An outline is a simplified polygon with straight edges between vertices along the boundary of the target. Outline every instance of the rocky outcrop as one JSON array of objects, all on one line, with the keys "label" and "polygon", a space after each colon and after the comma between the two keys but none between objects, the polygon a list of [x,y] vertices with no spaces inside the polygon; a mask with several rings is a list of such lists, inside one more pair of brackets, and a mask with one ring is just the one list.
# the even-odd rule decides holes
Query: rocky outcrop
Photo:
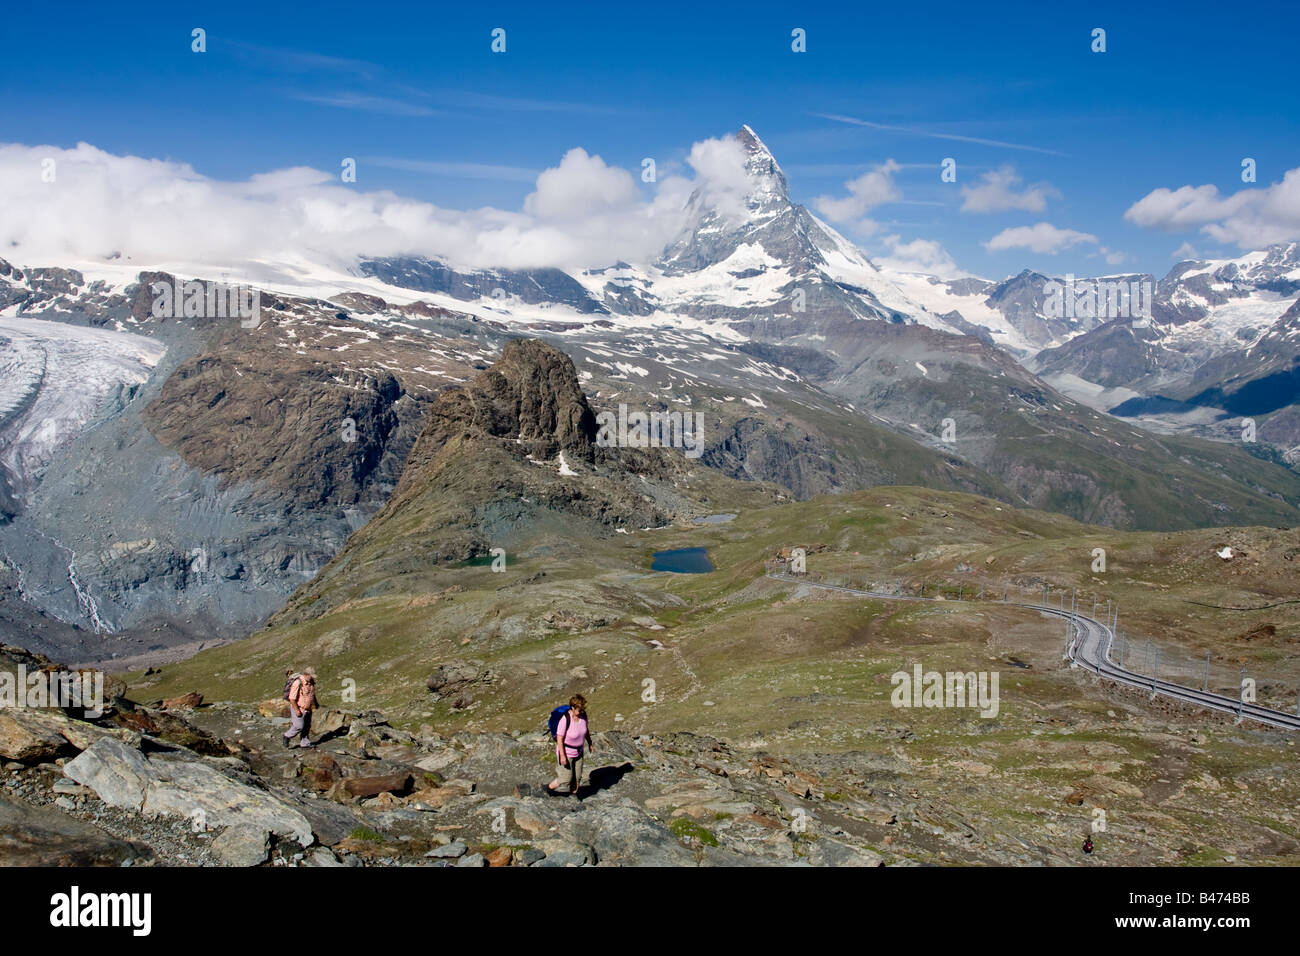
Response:
[{"label": "rocky outcrop", "polygon": [[[377,375],[349,373],[297,356],[236,349],[207,351],[183,363],[166,381],[157,397],[144,410],[144,421],[161,443],[177,450],[186,463],[231,485],[252,481],[279,492],[298,507],[351,505],[359,501],[376,478],[391,441],[399,438],[401,386],[391,372]],[[393,450],[401,461],[413,436],[407,431],[406,447]]]},{"label": "rocky outcrop", "polygon": [[380,513],[350,538],[343,550],[268,623],[280,625],[317,617],[344,599],[343,594],[364,573],[373,595],[396,585],[398,575],[422,570],[438,562],[471,560],[534,534],[536,529],[563,526],[583,534],[610,535],[618,528],[662,526],[672,518],[650,493],[649,479],[663,480],[681,501],[670,480],[687,469],[679,450],[596,447],[597,423],[569,356],[540,340],[515,339],[505,345],[500,360],[465,386],[444,390],[434,402],[394,492]]},{"label": "rocky outcrop", "polygon": [[594,415],[579,384],[572,360],[561,351],[539,340],[514,339],[505,345],[500,360],[465,387],[444,390],[431,407],[423,433],[410,459],[417,467],[429,461],[437,450],[458,439],[466,442],[484,438],[518,441],[526,455],[549,460],[561,451],[590,462],[597,429]]},{"label": "rocky outcrop", "polygon": [[237,824],[227,828],[214,839],[212,845],[213,850],[226,864],[236,867],[247,867],[256,866],[266,861],[271,847],[271,834],[266,830],[252,824]]},{"label": "rocky outcrop", "polygon": [[[45,728],[62,727],[60,752],[81,752],[60,767],[48,762],[0,775],[0,863],[115,864],[129,861],[229,866],[288,865],[320,866],[395,865],[494,867],[765,865],[802,862],[835,866],[880,864],[882,855],[839,832],[810,840],[781,830],[797,826],[789,807],[818,788],[818,778],[777,759],[744,757],[719,740],[680,733],[665,739],[600,733],[579,800],[544,795],[538,757],[548,755],[554,744],[542,733],[440,735],[425,727],[417,734],[393,728],[377,711],[349,717],[349,732],[308,750],[280,749],[283,718],[257,718],[247,706],[218,702],[186,713],[192,738],[230,741],[231,757],[206,756],[144,732],[133,736],[106,717],[92,723],[42,711],[36,721]],[[122,701],[125,712],[157,717],[160,712]]]},{"label": "rocky outcrop", "polygon": [[154,853],[145,845],[115,838],[98,828],[51,807],[40,806],[13,799],[0,790],[0,867],[21,866],[119,866],[125,864],[152,862]]},{"label": "rocky outcrop", "polygon": [[460,660],[453,660],[441,664],[425,684],[436,699],[451,699],[455,708],[463,708],[473,702],[474,697],[471,688],[477,684],[490,684],[494,678],[494,674],[482,666],[482,662],[472,662]]},{"label": "rocky outcrop", "polygon": [[0,757],[22,763],[36,763],[52,760],[72,750],[68,741],[53,728],[35,716],[35,712],[27,712],[20,710],[1,709],[0,714]]},{"label": "rocky outcrop", "polygon": [[256,826],[308,846],[313,842],[312,828],[304,816],[275,797],[227,774],[211,764],[181,756],[148,756],[109,737],[96,743],[63,768],[68,777],[93,790],[108,805],[140,812],[148,816],[172,815],[188,819],[206,827]]}]

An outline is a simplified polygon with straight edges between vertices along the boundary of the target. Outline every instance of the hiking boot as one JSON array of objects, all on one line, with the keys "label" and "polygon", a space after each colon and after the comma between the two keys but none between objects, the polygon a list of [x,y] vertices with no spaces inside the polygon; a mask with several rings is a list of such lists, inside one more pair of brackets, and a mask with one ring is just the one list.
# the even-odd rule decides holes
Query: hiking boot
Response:
[{"label": "hiking boot", "polygon": [[282,741],[282,746],[287,749],[291,747],[291,741],[290,737],[282,735],[281,739]]},{"label": "hiking boot", "polygon": [[309,739],[304,738],[302,742],[299,745],[300,748],[310,748],[315,746]]}]

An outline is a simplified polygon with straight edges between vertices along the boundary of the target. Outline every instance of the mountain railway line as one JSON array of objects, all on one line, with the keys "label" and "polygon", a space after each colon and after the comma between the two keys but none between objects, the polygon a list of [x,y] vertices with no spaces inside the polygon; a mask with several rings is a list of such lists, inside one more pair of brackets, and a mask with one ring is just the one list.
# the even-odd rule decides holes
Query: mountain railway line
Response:
[{"label": "mountain railway line", "polygon": [[[1105,624],[1083,613],[1042,604],[1011,601],[1000,602],[1065,619],[1074,630],[1066,653],[1070,661],[1095,673],[1099,677],[1151,692],[1152,696],[1161,695],[1194,705],[1234,715],[1240,720],[1250,719],[1269,726],[1289,730],[1300,730],[1300,716],[1245,702],[1212,692],[1199,690],[1157,678],[1143,676],[1115,664],[1109,657],[1115,639],[1112,629]],[[938,602],[935,598],[872,591],[803,580],[790,574],[766,572],[765,577],[797,583],[803,586],[846,592],[876,599],[921,602]]]}]

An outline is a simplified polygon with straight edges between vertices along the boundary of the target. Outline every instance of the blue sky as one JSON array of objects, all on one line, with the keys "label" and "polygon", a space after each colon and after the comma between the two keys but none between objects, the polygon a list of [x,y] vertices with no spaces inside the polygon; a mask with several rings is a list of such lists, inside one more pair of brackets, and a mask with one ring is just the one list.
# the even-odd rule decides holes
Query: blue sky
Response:
[{"label": "blue sky", "polygon": [[[692,143],[752,125],[786,169],[794,199],[817,209],[852,195],[846,183],[890,161],[888,198],[835,225],[877,257],[917,239],[935,242],[964,270],[997,278],[1026,267],[1052,272],[1167,271],[1179,246],[1227,256],[1288,234],[1286,196],[1264,192],[1300,163],[1293,59],[1300,16],[1291,5],[1253,3],[1242,13],[1211,4],[1113,4],[999,5],[935,3],[824,8],[808,4],[315,4],[298,8],[230,2],[216,4],[87,4],[58,10],[17,5],[6,9],[0,142],[71,147],[82,140],[111,153],[186,162],[204,176],[229,181],[297,165],[335,172],[344,156],[358,159],[358,190],[388,190],[450,209],[521,209],[537,175],[575,146],[639,174],[643,157],[654,157],[662,171],[680,170]],[[1154,208],[1138,223],[1124,212],[1154,189],[1217,187],[1207,209]],[[1019,199],[985,202],[991,211],[963,211],[964,192],[996,174]],[[1246,187],[1261,192],[1245,213],[1215,204]],[[1004,231],[1050,224],[1037,251]],[[939,162],[956,159],[958,183],[940,182]],[[1241,183],[1242,158],[1256,159],[1258,183]],[[193,27],[207,30],[207,53],[190,52]],[[791,52],[791,29],[807,30],[807,53]],[[491,53],[491,29],[506,29],[506,53]],[[1090,51],[1095,27],[1106,29],[1106,53]],[[999,233],[1011,236],[1000,250],[986,245]],[[1071,244],[1051,230],[1086,235]]]}]

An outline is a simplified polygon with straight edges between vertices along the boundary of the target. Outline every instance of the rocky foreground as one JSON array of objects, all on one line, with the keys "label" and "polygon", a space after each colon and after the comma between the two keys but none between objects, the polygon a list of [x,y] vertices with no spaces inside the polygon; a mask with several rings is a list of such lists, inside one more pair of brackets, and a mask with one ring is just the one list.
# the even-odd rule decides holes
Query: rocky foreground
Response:
[{"label": "rocky foreground", "polygon": [[[441,735],[425,727],[416,735],[390,727],[380,713],[318,712],[315,748],[283,748],[283,701],[268,701],[257,711],[235,704],[202,704],[198,694],[144,706],[118,696],[97,720],[82,719],[60,710],[0,709],[0,865],[421,866],[508,866],[881,865],[891,861],[854,839],[847,828],[818,820],[817,803],[824,798],[817,775],[762,753],[737,753],[724,742],[682,733],[665,738],[599,733],[578,798],[548,796],[541,791],[552,773],[551,743],[544,733]],[[867,811],[893,825],[907,827],[906,812]]]}]

